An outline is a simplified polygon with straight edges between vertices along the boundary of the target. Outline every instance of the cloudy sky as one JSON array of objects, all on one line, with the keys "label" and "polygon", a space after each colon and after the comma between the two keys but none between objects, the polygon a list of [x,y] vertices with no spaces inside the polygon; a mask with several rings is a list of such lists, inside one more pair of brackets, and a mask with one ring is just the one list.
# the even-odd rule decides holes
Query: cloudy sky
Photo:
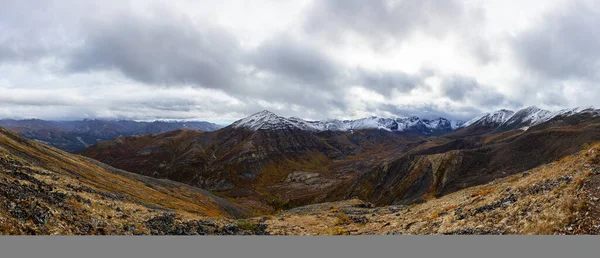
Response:
[{"label": "cloudy sky", "polygon": [[428,118],[442,116],[454,119],[468,119],[478,114],[503,108],[516,109],[532,105],[553,110],[570,107],[596,105],[600,92],[597,82],[600,76],[600,4],[591,1],[507,0],[363,0],[205,0],[201,1],[183,0],[116,0],[94,1],[66,0],[0,0],[0,118],[79,119],[83,118],[174,119],[194,119],[225,123],[265,109],[284,115],[309,119],[356,118],[374,115],[390,117],[416,115]]}]

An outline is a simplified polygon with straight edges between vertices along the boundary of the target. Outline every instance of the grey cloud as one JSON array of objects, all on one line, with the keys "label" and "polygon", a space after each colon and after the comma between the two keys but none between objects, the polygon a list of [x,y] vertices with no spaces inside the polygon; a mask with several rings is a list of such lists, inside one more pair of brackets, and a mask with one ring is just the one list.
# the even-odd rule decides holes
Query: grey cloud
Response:
[{"label": "grey cloud", "polygon": [[249,55],[250,62],[258,68],[275,74],[284,76],[297,81],[307,83],[316,83],[321,84],[333,81],[339,73],[337,65],[323,53],[321,53],[318,49],[308,45],[297,42],[285,36],[282,36],[263,43],[254,51]]},{"label": "grey cloud", "polygon": [[478,91],[472,94],[471,97],[472,101],[480,106],[495,107],[493,106],[502,107],[508,106],[506,104],[507,99],[504,95],[494,90],[488,89],[489,90],[484,90]]},{"label": "grey cloud", "polygon": [[[71,40],[70,35],[77,23],[75,16],[82,14],[76,10],[81,4],[73,0],[64,0],[60,2],[48,0],[22,0],[18,1],[4,0],[0,0],[0,43],[0,64],[16,62],[25,63],[34,63],[43,58],[52,57],[57,57],[66,51],[68,47],[68,41]],[[70,12],[64,8],[65,5],[69,6],[74,9]]]},{"label": "grey cloud", "polygon": [[401,93],[407,93],[419,86],[422,82],[423,78],[419,75],[409,75],[409,74],[397,71],[369,71],[362,69],[358,69],[357,73],[359,78],[355,81],[364,87],[380,93],[385,96],[390,96],[395,89]]},{"label": "grey cloud", "polygon": [[480,64],[487,64],[497,59],[497,49],[493,47],[496,39],[490,39],[485,36],[485,25],[486,17],[484,9],[477,3],[471,2],[467,6],[466,1],[454,0],[376,0],[369,1],[359,0],[323,0],[314,2],[303,25],[305,31],[310,35],[316,35],[338,44],[345,44],[359,40],[363,40],[371,44],[372,48],[378,50],[389,48],[396,48],[417,33],[435,38],[442,39],[451,34],[456,35],[460,43],[460,51],[473,58]]},{"label": "grey cloud", "polygon": [[313,33],[321,33],[338,39],[346,32],[352,32],[376,40],[406,37],[417,30],[439,36],[445,33],[460,20],[465,11],[461,2],[450,0],[408,0],[398,1],[376,0],[366,2],[361,0],[326,0],[322,1],[316,1],[305,24],[306,31]]},{"label": "grey cloud", "polygon": [[568,103],[567,99],[565,97],[564,93],[562,93],[562,86],[560,89],[556,90],[551,90],[543,92],[539,92],[538,97],[539,101],[543,104],[544,104],[548,106],[553,106],[557,107],[564,106]]},{"label": "grey cloud", "polygon": [[480,84],[476,79],[466,76],[449,76],[444,78],[440,85],[442,94],[453,101],[461,103],[473,103],[479,106],[485,106],[490,107],[508,105],[506,96],[500,93],[494,88]]},{"label": "grey cloud", "polygon": [[[277,76],[271,78],[251,78],[244,84],[253,86],[248,87],[236,93],[231,93],[247,102],[264,100],[272,104],[277,104],[289,107],[294,106],[300,106],[307,110],[318,110],[321,112],[328,112],[334,109],[342,109],[346,107],[346,103],[341,100],[343,95],[343,87],[336,84],[318,83],[307,83],[290,80],[285,77]],[[257,107],[260,111],[266,108]]]},{"label": "grey cloud", "polygon": [[[511,108],[520,104],[469,77],[444,76],[442,71],[407,73],[390,68],[378,70],[372,67],[354,67],[337,61],[327,50],[335,46],[323,41],[322,35],[343,40],[350,34],[371,43],[390,41],[392,47],[400,47],[403,40],[417,33],[440,38],[451,32],[484,63],[494,60],[493,46],[477,37],[482,27],[472,22],[483,19],[482,14],[468,9],[460,1],[426,0],[387,1],[331,0],[315,1],[301,32],[290,28],[290,36],[276,34],[253,49],[242,48],[239,40],[226,29],[186,17],[183,10],[177,10],[167,3],[163,9],[139,10],[115,0],[94,5],[89,1],[64,0],[14,1],[0,0],[0,18],[0,73],[8,71],[9,62],[17,62],[15,72],[0,89],[34,87],[57,90],[61,84],[74,89],[60,92],[60,98],[50,94],[17,96],[14,92],[0,97],[0,116],[12,113],[49,115],[51,111],[61,115],[122,116],[133,118],[188,118],[209,112],[215,117],[238,117],[267,108],[287,116],[310,117],[320,119],[335,115],[364,114],[361,106],[348,99],[347,87],[357,85],[379,93],[387,98],[383,102],[393,104],[367,103],[367,110],[389,112],[401,116],[417,115],[432,118],[438,116],[461,118],[499,107]],[[600,51],[594,47],[600,43],[592,29],[586,35],[586,29],[597,27],[598,13],[587,7],[580,22],[575,18],[578,14],[571,10],[563,17],[552,14],[549,24],[520,35],[514,46],[524,65],[544,75],[565,78],[591,76],[597,70]],[[442,80],[442,94],[448,98],[426,100],[424,104],[410,107],[391,102],[405,96],[406,103],[415,103],[412,93],[434,88],[424,82],[432,75]],[[58,64],[67,64],[62,74],[54,69],[30,69],[39,58],[54,57]],[[541,101],[547,105],[563,105],[566,101],[559,90],[528,101]],[[188,85],[198,91],[192,96],[161,95],[164,85],[182,95],[191,94],[181,88]],[[209,98],[214,92],[236,99],[228,103]],[[86,89],[96,87],[121,94],[103,95]],[[118,91],[129,84],[141,85],[138,91]],[[533,91],[522,93],[521,101],[530,96]],[[18,77],[37,77],[19,81]],[[204,88],[219,89],[207,93]],[[36,70],[17,74],[25,69]],[[470,109],[454,107],[475,106]],[[426,91],[433,96],[438,92]]]},{"label": "grey cloud", "polygon": [[482,113],[482,111],[478,109],[473,107],[459,108],[450,108],[443,106],[434,104],[418,105],[397,105],[388,104],[384,105],[381,105],[374,108],[376,110],[380,110],[385,111],[400,117],[415,116],[426,119],[434,119],[442,117],[447,119],[456,120],[467,120],[473,117],[474,114]]},{"label": "grey cloud", "polygon": [[470,78],[454,76],[450,78],[443,81],[441,86],[442,88],[442,93],[446,96],[455,101],[460,101],[464,100],[466,95],[470,92],[478,88],[479,84],[474,79]]},{"label": "grey cloud", "polygon": [[571,3],[565,8],[557,9],[543,17],[541,24],[519,34],[513,43],[514,52],[521,65],[530,70],[547,78],[556,79],[597,79],[600,71],[600,34],[597,33],[597,29],[600,25],[600,13],[598,4]]},{"label": "grey cloud", "polygon": [[35,44],[30,42],[22,41],[18,42],[15,40],[8,40],[4,41],[0,41],[0,64],[4,63],[15,62],[35,62],[42,58],[47,57],[52,55],[51,51],[59,51],[59,49],[55,47],[47,46],[40,44]]},{"label": "grey cloud", "polygon": [[18,55],[14,49],[9,48],[4,45],[6,43],[3,43],[1,44],[5,46],[0,46],[0,62],[8,60],[11,60],[18,59]]},{"label": "grey cloud", "polygon": [[84,42],[69,58],[68,69],[75,72],[84,72],[92,70],[117,69],[127,76],[142,82],[154,84],[187,84],[198,85],[209,88],[230,88],[236,83],[237,65],[240,50],[236,39],[223,30],[206,24],[195,24],[185,17],[178,16],[166,11],[158,11],[149,16],[142,16],[124,15],[110,21],[93,23],[90,27]]},{"label": "grey cloud", "polygon": [[78,89],[66,88],[58,88],[50,90],[34,89],[4,89],[0,87],[0,118],[13,118],[34,117],[48,119],[79,119],[92,117],[109,118],[148,119],[194,119],[206,118],[208,113],[215,119],[223,118],[232,112],[239,112],[244,110],[245,104],[236,101],[222,96],[214,96],[205,90],[194,88],[182,88],[178,87],[162,88],[140,85],[124,87],[117,85],[106,85],[101,88],[83,87]]}]

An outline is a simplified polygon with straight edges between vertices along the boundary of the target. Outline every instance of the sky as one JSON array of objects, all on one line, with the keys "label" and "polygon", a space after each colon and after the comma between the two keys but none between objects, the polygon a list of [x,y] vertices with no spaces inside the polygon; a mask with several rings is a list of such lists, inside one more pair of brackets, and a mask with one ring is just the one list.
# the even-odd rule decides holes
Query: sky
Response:
[{"label": "sky", "polygon": [[313,120],[333,118],[352,119],[370,116],[395,117],[413,116],[467,120],[477,115],[504,108],[515,110],[533,105],[552,110],[581,106],[594,106],[600,97],[600,88],[596,83],[600,76],[600,3],[595,1],[529,0],[470,0],[256,0],[252,1],[230,0],[116,0],[94,1],[66,0],[0,0],[0,118],[66,120],[89,118],[204,120],[224,124],[263,110],[269,110],[283,116],[293,116]]}]

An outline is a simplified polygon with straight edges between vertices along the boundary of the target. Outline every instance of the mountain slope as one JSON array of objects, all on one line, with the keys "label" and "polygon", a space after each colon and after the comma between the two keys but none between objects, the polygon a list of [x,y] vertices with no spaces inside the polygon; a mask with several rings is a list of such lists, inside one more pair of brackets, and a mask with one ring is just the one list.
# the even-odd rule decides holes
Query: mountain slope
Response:
[{"label": "mountain slope", "polygon": [[119,136],[126,136],[144,134],[156,134],[183,128],[194,130],[213,131],[222,128],[216,124],[200,121],[190,121],[186,122],[176,121],[165,121],[141,122],[126,120],[92,120],[70,121],[47,121],[35,119],[23,120],[0,120],[0,125],[27,138],[39,141],[66,151],[77,151],[94,144],[102,140],[113,139]]},{"label": "mountain slope", "polygon": [[568,116],[558,116],[547,122],[533,127],[526,131],[514,130],[508,134],[504,133],[455,138],[455,134],[448,136],[447,143],[422,149],[410,150],[395,160],[376,167],[357,178],[355,183],[342,189],[346,196],[357,196],[364,200],[368,200],[379,205],[394,203],[409,203],[421,201],[428,196],[441,196],[461,189],[465,187],[481,184],[547,163],[579,151],[585,145],[600,141],[600,117],[590,113],[578,113]]},{"label": "mountain slope", "polygon": [[600,144],[558,161],[481,185],[464,189],[439,198],[431,198],[420,204],[377,207],[359,200],[351,200],[311,205],[282,212],[266,221],[268,233],[275,235],[400,235],[412,234],[427,235],[431,234],[460,235],[538,234],[546,235],[585,234],[595,235],[600,233],[598,228],[600,209],[597,204],[600,197]]},{"label": "mountain slope", "polygon": [[67,153],[23,138],[0,128],[0,207],[0,234],[187,234],[198,234],[245,233],[240,229],[229,229],[224,231],[223,226],[233,222],[225,219],[249,215],[247,211],[204,190],[168,180],[160,180],[142,176],[116,169],[84,157]]}]

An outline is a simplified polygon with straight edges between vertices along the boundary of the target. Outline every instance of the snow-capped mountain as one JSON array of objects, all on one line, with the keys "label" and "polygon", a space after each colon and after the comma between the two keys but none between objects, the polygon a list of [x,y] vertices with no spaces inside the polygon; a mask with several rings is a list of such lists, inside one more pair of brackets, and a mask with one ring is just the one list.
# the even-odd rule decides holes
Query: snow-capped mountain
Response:
[{"label": "snow-capped mountain", "polygon": [[495,129],[503,131],[517,129],[526,130],[530,127],[546,122],[558,116],[570,116],[583,113],[589,113],[600,116],[600,110],[592,108],[582,108],[566,109],[554,112],[532,106],[520,110],[516,112],[504,109],[478,116],[466,122],[449,120],[444,118],[430,120],[417,117],[395,118],[382,118],[374,116],[355,120],[339,120],[309,121],[294,117],[286,118],[265,110],[234,122],[231,126],[235,128],[244,128],[250,130],[297,130],[317,132],[324,131],[348,131],[366,129],[378,129],[390,131],[409,132],[418,132],[427,135],[437,135],[451,132],[464,127]]},{"label": "snow-capped mountain", "polygon": [[526,129],[529,127],[540,124],[549,120],[554,117],[553,112],[545,110],[532,106],[519,110],[499,127],[503,130],[508,130],[521,128]]},{"label": "snow-capped mountain", "polygon": [[491,113],[485,114],[481,116],[476,117],[464,123],[463,127],[472,126],[484,126],[497,127],[504,123],[512,117],[515,113],[514,111],[503,109]]},{"label": "snow-capped mountain", "polygon": [[451,121],[444,118],[440,118],[431,120],[415,117],[399,118],[380,118],[375,116],[354,120],[337,120],[315,121],[307,121],[296,117],[287,118],[279,116],[269,111],[265,110],[234,122],[231,126],[235,128],[243,128],[251,130],[285,130],[322,131],[348,131],[364,129],[380,129],[390,131],[410,132],[415,131],[425,134],[437,134],[450,132],[462,126],[463,122],[459,121]]},{"label": "snow-capped mountain", "polygon": [[550,115],[552,117],[549,120],[552,118],[559,116],[570,116],[578,114],[589,114],[595,116],[600,116],[600,109],[597,109],[593,107],[588,107],[580,108],[582,107],[578,107],[576,108],[568,109],[564,109],[557,112],[555,112]]},{"label": "snow-capped mountain", "polygon": [[596,116],[600,115],[600,110],[591,107],[583,108],[579,108],[565,109],[555,112],[538,108],[539,107],[532,106],[520,110],[516,112],[504,109],[477,117],[463,124],[464,127],[472,127],[485,126],[495,128],[502,131],[517,129],[521,129],[526,130],[530,127],[544,123],[551,120],[556,117],[561,116],[567,117],[578,114],[588,113]]}]

